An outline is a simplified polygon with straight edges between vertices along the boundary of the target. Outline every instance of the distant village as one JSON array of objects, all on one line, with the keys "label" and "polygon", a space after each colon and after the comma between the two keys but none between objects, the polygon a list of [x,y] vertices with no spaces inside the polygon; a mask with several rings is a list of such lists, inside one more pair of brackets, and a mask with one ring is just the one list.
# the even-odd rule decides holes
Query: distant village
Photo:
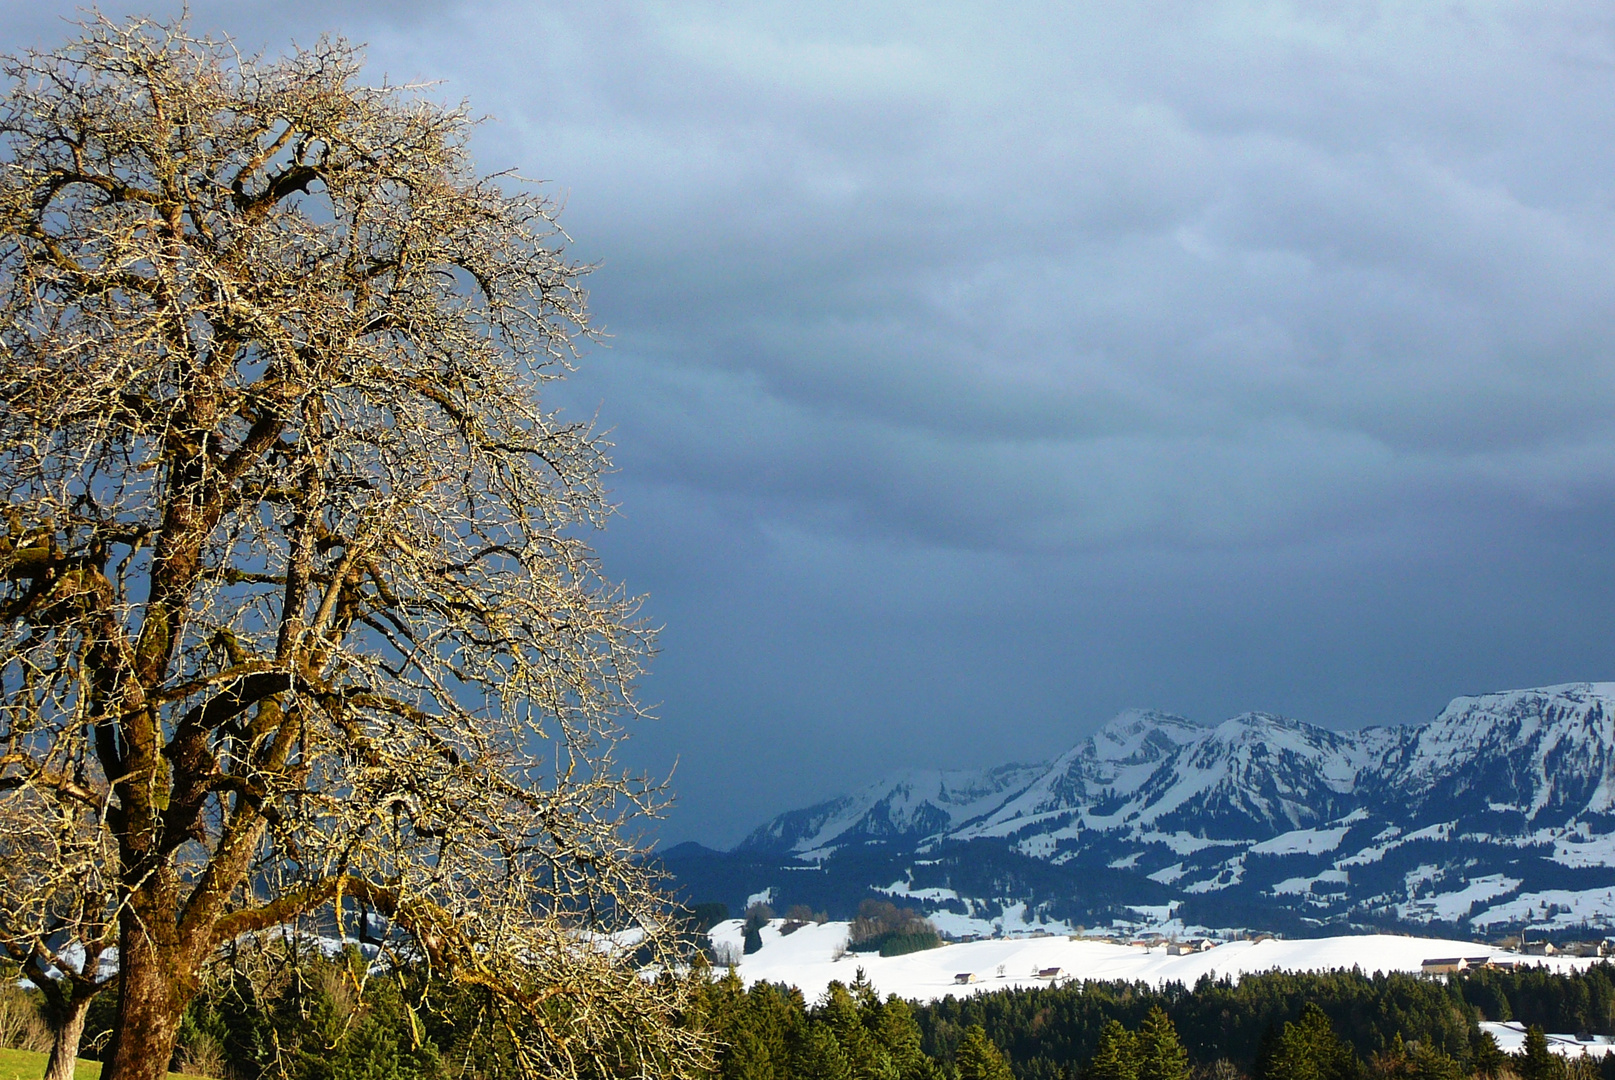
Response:
[{"label": "distant village", "polygon": [[[1425,958],[1420,965],[1425,975],[1449,975],[1485,969],[1508,971],[1528,965],[1520,957],[1542,957],[1605,958],[1615,955],[1615,943],[1608,939],[1597,939],[1556,944],[1548,940],[1528,941],[1512,935],[1491,944],[1507,956],[1481,955]],[[1167,956],[1182,956],[1207,952],[1220,945],[1218,941],[1204,937],[1179,938],[1157,932],[1148,932],[1133,936],[1092,935],[1086,934],[1058,935],[1042,929],[1009,936],[1025,939],[1066,937],[1070,940],[1126,946],[1145,950],[1164,949]],[[1035,969],[1033,978],[1057,983],[1064,973],[1062,967],[1053,966]],[[960,972],[954,975],[954,984],[967,985],[981,981],[982,977],[976,972]],[[1238,939],[1255,943],[1277,939],[1278,935],[1261,932],[1242,936]],[[950,943],[990,940],[986,935],[949,936]],[[1005,975],[1001,965],[996,975],[1001,978]]]}]

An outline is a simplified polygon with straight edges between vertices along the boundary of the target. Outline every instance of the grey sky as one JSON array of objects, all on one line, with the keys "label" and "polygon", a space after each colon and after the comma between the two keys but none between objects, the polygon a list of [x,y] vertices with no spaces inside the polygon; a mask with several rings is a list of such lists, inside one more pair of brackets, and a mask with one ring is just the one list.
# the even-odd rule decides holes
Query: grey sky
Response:
[{"label": "grey sky", "polygon": [[[1615,552],[1615,8],[1608,4],[1159,3],[994,5],[197,2],[193,23],[272,50],[330,29],[368,44],[373,74],[442,81],[434,93],[495,117],[477,135],[478,164],[553,181],[580,257],[598,261],[592,307],[613,336],[562,393],[615,430],[622,516],[599,543],[608,566],[667,628],[647,694],[664,718],[637,738],[636,759],[661,770],[679,755],[679,808],[667,835],[728,844],[762,818],[904,765],[970,765],[1056,754],[1125,705],[1168,707],[1207,722],[1256,707],[1335,726],[1424,720],[1455,694],[1614,675]],[[73,5],[33,2],[0,8],[0,48],[56,44]]]}]

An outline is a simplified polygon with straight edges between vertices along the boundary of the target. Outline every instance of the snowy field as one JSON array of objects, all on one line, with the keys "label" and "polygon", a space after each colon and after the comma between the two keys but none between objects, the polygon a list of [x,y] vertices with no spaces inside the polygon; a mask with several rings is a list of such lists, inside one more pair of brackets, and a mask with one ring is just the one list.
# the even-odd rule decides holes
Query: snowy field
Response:
[{"label": "snowy field", "polygon": [[[1585,1040],[1578,1040],[1575,1035],[1547,1033],[1546,1038],[1550,1050],[1567,1057],[1591,1055],[1598,1057],[1615,1051],[1615,1036],[1590,1036]],[[1518,1053],[1523,1049],[1525,1038],[1525,1029],[1523,1024],[1512,1022],[1480,1022],[1481,1030],[1492,1034],[1503,1051],[1507,1053]]]},{"label": "snowy field", "polygon": [[[741,959],[737,969],[744,982],[778,982],[799,986],[810,1002],[823,994],[832,979],[850,983],[861,966],[879,992],[924,1001],[1009,988],[1048,985],[1051,979],[1036,977],[1036,971],[1059,967],[1058,981],[1121,980],[1159,984],[1176,981],[1192,986],[1201,976],[1232,977],[1275,970],[1314,971],[1359,968],[1364,972],[1419,972],[1425,958],[1485,956],[1536,964],[1564,972],[1597,962],[1588,959],[1521,957],[1470,941],[1379,935],[1306,939],[1227,942],[1201,953],[1171,957],[1164,945],[1147,948],[1056,936],[964,942],[898,957],[845,953],[848,923],[808,924],[782,937],[778,919],[761,930],[762,949]],[[741,956],[742,922],[736,918],[715,926],[710,934],[718,950]],[[962,985],[955,978],[966,973],[974,980]]]}]

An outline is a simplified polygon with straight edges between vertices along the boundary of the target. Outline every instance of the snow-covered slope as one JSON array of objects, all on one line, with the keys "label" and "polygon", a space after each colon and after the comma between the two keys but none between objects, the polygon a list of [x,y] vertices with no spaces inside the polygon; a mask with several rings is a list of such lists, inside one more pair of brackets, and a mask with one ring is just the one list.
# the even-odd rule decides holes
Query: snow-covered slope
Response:
[{"label": "snow-covered slope", "polygon": [[752,832],[737,850],[795,854],[825,851],[833,846],[869,840],[919,839],[940,833],[991,810],[1022,790],[1041,770],[1035,767],[1011,765],[984,771],[941,771],[911,770],[868,786],[856,794],[781,815]]},{"label": "snow-covered slope", "polygon": [[1138,819],[1167,831],[1185,830],[1222,838],[1264,837],[1323,823],[1349,812],[1358,774],[1373,761],[1354,738],[1270,714],[1248,713],[1222,723],[1197,742],[1185,746],[1168,769],[1159,769],[1142,788],[1134,802]]},{"label": "snow-covered slope", "polygon": [[[1457,699],[1425,726],[1337,732],[1265,713],[1247,713],[1209,728],[1160,712],[1126,712],[1050,763],[979,771],[903,773],[842,798],[782,815],[755,831],[735,852],[747,858],[748,888],[834,907],[872,893],[900,894],[950,918],[1003,927],[1002,913],[1016,907],[1028,926],[1132,919],[1131,911],[1176,904],[1204,926],[1253,926],[1287,917],[1293,930],[1331,925],[1447,924],[1466,928],[1615,926],[1615,683],[1579,683]],[[821,878],[768,870],[819,869]]]},{"label": "snow-covered slope", "polygon": [[1431,723],[1414,731],[1398,754],[1386,778],[1388,791],[1420,808],[1434,807],[1438,816],[1470,818],[1506,828],[1560,826],[1582,815],[1605,817],[1615,805],[1615,683],[1578,684],[1457,698]]},{"label": "snow-covered slope", "polygon": [[1002,835],[1031,823],[1070,819],[1071,813],[1107,805],[1119,805],[1131,797],[1185,746],[1204,740],[1208,730],[1179,716],[1153,711],[1131,710],[1118,716],[1088,739],[1040,770],[1026,788],[957,832],[960,837]]},{"label": "snow-covered slope", "polygon": [[1248,713],[1209,729],[1165,713],[1126,713],[1054,763],[1021,794],[949,836],[954,839],[996,836],[1016,838],[1027,852],[1070,853],[1084,833],[1100,832],[1141,838],[1158,834],[1191,836],[1201,840],[1265,839],[1291,829],[1318,824],[1350,812],[1359,775],[1379,763],[1388,742],[1381,729],[1345,735],[1268,714]]},{"label": "snow-covered slope", "polygon": [[[712,929],[712,942],[738,959],[737,971],[745,982],[781,982],[799,987],[810,1000],[821,996],[832,979],[850,983],[861,967],[879,993],[926,1001],[1010,988],[1048,986],[1052,978],[1037,978],[1035,973],[1057,967],[1059,981],[1116,980],[1160,985],[1174,981],[1191,987],[1203,975],[1234,978],[1273,970],[1306,971],[1420,972],[1425,958],[1459,956],[1521,961],[1516,955],[1467,940],[1418,938],[1400,935],[1365,935],[1292,940],[1228,941],[1201,952],[1172,956],[1163,943],[1150,948],[1063,936],[968,942],[897,957],[846,953],[847,923],[810,924],[783,936],[778,920],[761,929],[762,948],[750,955],[740,955],[741,920],[731,920]],[[1532,957],[1525,961],[1563,972],[1597,961]]]}]

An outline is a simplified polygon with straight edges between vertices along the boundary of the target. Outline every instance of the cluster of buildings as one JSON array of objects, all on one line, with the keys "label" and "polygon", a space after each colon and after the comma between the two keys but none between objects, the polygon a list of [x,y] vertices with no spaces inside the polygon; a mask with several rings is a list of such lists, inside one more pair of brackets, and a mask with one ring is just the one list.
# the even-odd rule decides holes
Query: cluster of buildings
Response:
[{"label": "cluster of buildings", "polygon": [[1478,957],[1452,957],[1426,958],[1421,963],[1422,972],[1427,975],[1447,975],[1484,968],[1501,969],[1511,969],[1517,965],[1514,961],[1495,961],[1488,955]]},{"label": "cluster of buildings", "polygon": [[[1526,956],[1608,957],[1615,954],[1615,946],[1608,940],[1570,942],[1557,945],[1549,941],[1522,942],[1516,937],[1497,943],[1498,947]],[[1429,975],[1446,975],[1481,969],[1511,970],[1521,965],[1519,960],[1501,959],[1490,956],[1446,957],[1428,958],[1422,961],[1422,972]]]},{"label": "cluster of buildings", "polygon": [[1558,944],[1545,940],[1525,941],[1517,937],[1511,937],[1495,943],[1499,947],[1532,956],[1558,956],[1604,958],[1615,954],[1615,946],[1607,939],[1565,942]]},{"label": "cluster of buildings", "polygon": [[[1043,980],[1048,980],[1051,984],[1059,979],[1062,973],[1063,968],[1056,966],[1034,969],[1032,977]],[[979,981],[978,975],[973,972],[961,972],[954,975],[954,983],[960,985],[966,985]],[[1000,967],[998,977],[1003,978],[1002,966]]]},{"label": "cluster of buildings", "polygon": [[[1164,947],[1169,955],[1187,955],[1206,951],[1216,946],[1218,942],[1207,938],[1176,939],[1157,933],[1146,933],[1133,938],[1115,937],[1098,937],[1086,935],[1071,935],[1069,939],[1127,946],[1145,949]],[[1263,934],[1252,937],[1255,941],[1271,939],[1274,935]]]}]

